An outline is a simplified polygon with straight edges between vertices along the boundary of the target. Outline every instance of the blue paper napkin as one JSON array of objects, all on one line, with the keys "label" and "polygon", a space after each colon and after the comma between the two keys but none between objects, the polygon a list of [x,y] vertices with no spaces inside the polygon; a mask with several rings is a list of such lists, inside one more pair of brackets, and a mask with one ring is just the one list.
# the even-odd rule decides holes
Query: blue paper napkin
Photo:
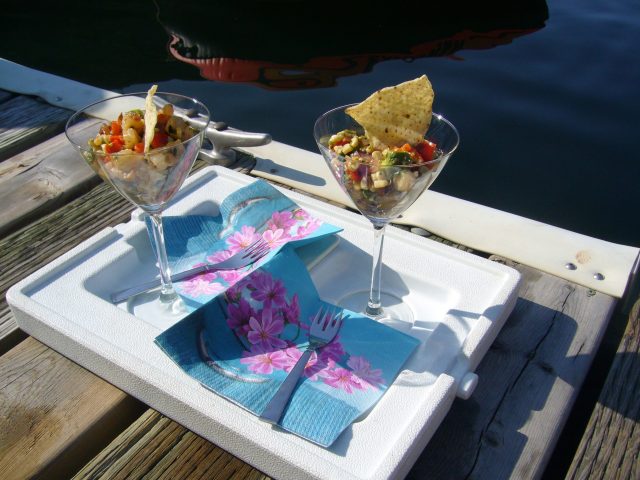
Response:
[{"label": "blue paper napkin", "polygon": [[[203,274],[175,283],[175,287],[190,310],[196,309],[213,299],[259,266],[267,262],[285,245],[299,247],[342,230],[315,218],[265,181],[259,180],[230,194],[220,205],[220,214],[216,216],[191,215],[185,216],[163,216],[164,237],[169,263],[173,272],[178,272],[206,263],[216,263],[228,258],[239,250],[261,237],[271,247],[271,253],[251,267]],[[152,238],[150,221],[147,217],[147,227]]]},{"label": "blue paper napkin", "polygon": [[[281,250],[271,261],[244,278],[156,338],[156,343],[189,375],[211,390],[257,415],[261,413],[308,344],[308,325],[320,307],[326,304],[321,300],[305,267],[292,248],[288,247]],[[331,445],[352,422],[373,407],[394,380],[402,366],[418,344],[416,339],[351,311],[345,310],[345,319],[338,335],[331,343],[313,354],[280,422],[280,427],[325,447]]]}]

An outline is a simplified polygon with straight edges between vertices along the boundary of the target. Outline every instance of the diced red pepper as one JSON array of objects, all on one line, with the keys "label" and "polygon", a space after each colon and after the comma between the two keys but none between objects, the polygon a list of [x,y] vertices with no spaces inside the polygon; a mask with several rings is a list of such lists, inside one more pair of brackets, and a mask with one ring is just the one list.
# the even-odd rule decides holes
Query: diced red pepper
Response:
[{"label": "diced red pepper", "polygon": [[168,143],[169,136],[165,133],[160,131],[156,131],[154,135],[154,137],[151,143],[151,147],[154,148],[158,148],[162,147]]},{"label": "diced red pepper", "polygon": [[355,171],[349,170],[347,168],[346,172],[348,177],[354,182],[360,182],[361,180],[361,176],[358,170],[353,170]]},{"label": "diced red pepper", "polygon": [[110,127],[110,133],[113,135],[121,135],[122,133],[122,128],[120,123],[116,121],[112,121]]},{"label": "diced red pepper", "polygon": [[424,162],[433,161],[436,148],[436,144],[426,140],[416,145],[416,149],[422,158]]},{"label": "diced red pepper", "polygon": [[137,153],[143,153],[144,151],[144,143],[142,142],[140,142],[135,145],[134,146],[134,151]]},{"label": "diced red pepper", "polygon": [[123,143],[117,136],[115,136],[115,140],[112,136],[112,141],[105,146],[105,152],[109,154],[119,152],[121,149],[122,151]]}]

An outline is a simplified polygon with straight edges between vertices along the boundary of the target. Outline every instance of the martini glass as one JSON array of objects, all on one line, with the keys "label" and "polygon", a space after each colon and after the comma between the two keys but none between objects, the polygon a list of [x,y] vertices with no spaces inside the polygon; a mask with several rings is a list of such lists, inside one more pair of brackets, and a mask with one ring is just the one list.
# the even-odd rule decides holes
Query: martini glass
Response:
[{"label": "martini glass", "polygon": [[[365,313],[369,317],[379,320],[392,320],[391,314],[384,309],[383,305],[402,304],[402,300],[391,293],[381,291],[382,255],[385,228],[388,223],[403,213],[435,180],[459,144],[459,135],[453,124],[439,114],[434,113],[425,139],[436,145],[431,161],[401,165],[383,166],[365,153],[338,153],[329,147],[328,143],[331,136],[345,130],[352,130],[361,136],[365,131],[355,120],[344,112],[351,104],[333,109],[319,117],[314,126],[314,137],[321,153],[341,187],[351,198],[360,212],[373,224],[374,236],[373,265],[369,291],[352,292],[338,301],[342,306]],[[411,313],[401,309],[401,315],[407,316]],[[397,318],[393,320],[412,320],[408,318]]]},{"label": "martini glass", "polygon": [[167,93],[157,93],[152,97],[159,114],[166,105],[173,106],[173,118],[166,124],[165,131],[171,128],[173,134],[180,130],[190,132],[177,141],[171,141],[161,148],[151,148],[147,153],[139,153],[130,149],[108,154],[100,148],[94,148],[91,144],[99,133],[101,125],[108,125],[122,113],[139,110],[142,118],[144,114],[146,93],[135,93],[112,97],[90,105],[75,113],[67,123],[65,132],[69,140],[85,160],[103,179],[109,183],[125,198],[148,214],[152,228],[154,249],[160,271],[161,287],[156,300],[165,312],[182,313],[181,301],[171,282],[162,226],[162,212],[180,188],[191,169],[201,147],[210,116],[207,107],[195,99],[180,95]]}]

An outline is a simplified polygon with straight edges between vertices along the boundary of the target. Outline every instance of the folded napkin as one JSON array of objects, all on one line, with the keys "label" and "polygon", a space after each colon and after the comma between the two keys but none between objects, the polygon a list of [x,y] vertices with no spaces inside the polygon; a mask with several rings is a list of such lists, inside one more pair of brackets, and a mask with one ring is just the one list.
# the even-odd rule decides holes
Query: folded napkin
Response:
[{"label": "folded napkin", "polygon": [[[342,230],[313,217],[287,197],[265,181],[259,180],[232,193],[221,203],[219,216],[192,215],[182,216],[163,216],[163,228],[168,259],[172,272],[178,272],[206,263],[216,263],[224,260],[262,236],[272,250],[269,254],[251,267],[203,274],[175,283],[176,289],[190,310],[198,308],[216,297],[259,266],[266,263],[283,247],[288,244],[299,247]],[[146,218],[147,228],[152,239],[150,219]]]},{"label": "folded napkin", "polygon": [[[266,264],[238,281],[234,285],[157,337],[155,341],[183,370],[204,386],[257,415],[262,412],[308,344],[309,324],[321,306],[328,306],[320,298],[304,265],[291,246],[283,249]],[[325,447],[330,446],[350,424],[374,406],[394,380],[403,365],[419,342],[412,337],[348,310],[344,310],[345,318],[340,331],[334,340],[312,356],[280,422],[280,427]]]}]

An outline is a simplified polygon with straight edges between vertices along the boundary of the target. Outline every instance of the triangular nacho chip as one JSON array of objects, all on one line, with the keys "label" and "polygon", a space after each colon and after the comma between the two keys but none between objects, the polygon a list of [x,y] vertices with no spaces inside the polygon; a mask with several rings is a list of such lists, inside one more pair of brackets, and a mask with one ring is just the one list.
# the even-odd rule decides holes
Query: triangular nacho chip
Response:
[{"label": "triangular nacho chip", "polygon": [[406,143],[413,145],[417,144],[423,139],[431,121],[434,93],[430,82],[427,77],[424,75],[414,80],[408,81],[392,87],[386,87],[374,93],[358,105],[346,109],[346,113],[359,123],[365,130],[366,134],[374,144],[380,142],[388,146],[400,146]]},{"label": "triangular nacho chip", "polygon": [[157,123],[157,110],[153,101],[153,97],[157,90],[157,85],[153,85],[148,92],[145,101],[145,106],[144,121],[145,125],[144,144],[144,151],[145,153],[149,152],[151,143],[155,134],[155,127]]}]

